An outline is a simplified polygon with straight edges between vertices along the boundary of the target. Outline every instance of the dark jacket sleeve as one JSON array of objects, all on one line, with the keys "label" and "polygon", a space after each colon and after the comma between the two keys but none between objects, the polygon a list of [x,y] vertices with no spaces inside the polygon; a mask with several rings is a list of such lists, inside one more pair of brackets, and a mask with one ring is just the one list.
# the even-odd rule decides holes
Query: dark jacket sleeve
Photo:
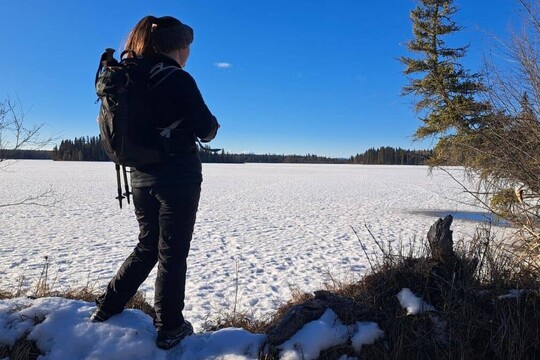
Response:
[{"label": "dark jacket sleeve", "polygon": [[176,71],[172,80],[174,88],[178,90],[173,92],[178,98],[178,103],[182,108],[179,110],[182,112],[183,122],[180,126],[187,129],[193,130],[194,134],[202,141],[210,141],[216,136],[219,124],[215,116],[210,111],[204,101],[195,81],[191,75],[184,71]]}]

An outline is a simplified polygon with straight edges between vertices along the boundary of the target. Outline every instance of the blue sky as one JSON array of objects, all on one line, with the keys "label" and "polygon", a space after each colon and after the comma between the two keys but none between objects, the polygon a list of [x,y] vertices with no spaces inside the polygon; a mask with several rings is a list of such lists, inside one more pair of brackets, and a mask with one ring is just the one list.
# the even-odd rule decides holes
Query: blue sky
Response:
[{"label": "blue sky", "polygon": [[[403,66],[397,59],[407,53],[405,43],[413,37],[409,13],[415,6],[414,0],[365,1],[357,0],[206,0],[169,1],[161,0],[76,1],[58,0],[19,0],[0,3],[0,98],[18,98],[27,113],[27,123],[46,123],[45,133],[55,133],[65,138],[99,134],[95,120],[98,109],[93,83],[100,54],[107,47],[120,48],[133,25],[145,15],[173,15],[194,28],[195,38],[186,70],[194,76],[207,103],[222,125],[220,133],[211,145],[234,152],[315,154],[328,156],[347,157],[372,147],[385,146],[424,148],[432,146],[430,141],[413,142],[412,135],[420,123],[412,109],[412,99],[399,96],[406,80],[402,74]],[[455,1],[460,10],[455,19],[465,29],[449,42],[454,45],[471,44],[465,65],[474,72],[480,69],[482,53],[490,47],[489,33],[504,37],[518,11],[517,0]]]}]

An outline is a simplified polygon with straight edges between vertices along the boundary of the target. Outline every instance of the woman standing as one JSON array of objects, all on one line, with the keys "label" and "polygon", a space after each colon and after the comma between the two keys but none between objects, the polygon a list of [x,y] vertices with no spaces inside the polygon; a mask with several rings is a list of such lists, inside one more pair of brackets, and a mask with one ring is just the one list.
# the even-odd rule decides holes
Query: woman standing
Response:
[{"label": "woman standing", "polygon": [[177,344],[185,337],[194,333],[191,324],[184,320],[183,314],[187,261],[201,189],[202,173],[196,140],[211,141],[215,136],[220,125],[207,107],[193,78],[183,70],[190,53],[190,45],[193,40],[193,29],[172,17],[159,17],[147,16],[140,20],[129,34],[125,48],[152,61],[149,84],[149,103],[156,128],[168,129],[170,140],[170,153],[164,163],[133,169],[131,176],[134,206],[140,232],[137,245],[109,283],[105,292],[96,299],[97,308],[90,320],[101,323],[114,315],[120,313],[156,264],[158,264],[155,292],[154,307],[156,312],[157,346],[164,349],[169,349]]}]

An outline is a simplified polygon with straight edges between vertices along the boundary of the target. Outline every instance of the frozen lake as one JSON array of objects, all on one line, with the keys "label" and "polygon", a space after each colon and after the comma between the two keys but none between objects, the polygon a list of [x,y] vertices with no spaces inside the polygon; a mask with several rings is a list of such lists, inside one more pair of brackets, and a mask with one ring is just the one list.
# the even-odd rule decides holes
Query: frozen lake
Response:
[{"label": "frozen lake", "polygon": [[[237,309],[247,311],[259,316],[271,312],[290,297],[290,286],[309,291],[320,289],[328,273],[341,280],[358,278],[369,266],[351,226],[355,228],[370,254],[381,255],[365,227],[366,225],[380,242],[398,244],[423,238],[438,214],[458,213],[453,226],[455,239],[470,237],[478,223],[468,219],[478,219],[479,209],[472,206],[470,197],[445,173],[436,171],[430,176],[426,167],[337,165],[271,164],[203,164],[204,179],[198,216],[188,264],[185,316],[198,328],[207,315],[233,310],[235,301],[235,292],[238,287]],[[34,161],[16,162],[0,173],[0,204],[12,203],[50,189],[55,203],[51,206],[18,206],[0,207],[0,288],[15,288],[22,278],[27,285],[35,284],[42,270],[45,256],[51,260],[50,278],[57,290],[89,284],[103,288],[136,243],[138,229],[132,206],[117,207],[114,165],[109,163]],[[141,287],[152,302],[155,270]],[[454,168],[453,173],[460,177],[461,171]],[[469,217],[458,214],[475,214]]]}]

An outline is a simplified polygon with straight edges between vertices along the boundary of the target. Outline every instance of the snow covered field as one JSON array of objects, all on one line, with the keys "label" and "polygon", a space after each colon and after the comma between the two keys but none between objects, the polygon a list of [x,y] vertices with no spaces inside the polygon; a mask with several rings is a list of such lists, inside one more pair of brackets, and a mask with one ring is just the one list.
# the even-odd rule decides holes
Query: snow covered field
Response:
[{"label": "snow covered field", "polygon": [[[370,254],[378,257],[380,253],[364,225],[368,227],[378,240],[396,245],[422,239],[436,218],[430,215],[457,214],[453,227],[455,238],[469,237],[478,223],[459,218],[478,216],[479,209],[468,204],[472,201],[455,182],[442,172],[429,175],[426,167],[337,165],[259,164],[203,164],[204,179],[201,201],[188,266],[185,315],[198,331],[206,316],[232,310],[235,305],[235,293],[238,288],[236,309],[250,312],[258,316],[271,312],[290,297],[290,285],[309,291],[319,289],[329,274],[341,280],[358,278],[369,266],[351,226],[355,228]],[[51,263],[49,278],[58,290],[90,284],[102,289],[135,245],[138,231],[132,205],[120,210],[116,199],[116,181],[113,163],[19,161],[0,173],[0,204],[13,203],[51,188],[56,203],[52,206],[13,206],[0,208],[0,288],[15,288],[22,279],[29,286],[37,282],[47,255]],[[154,271],[142,287],[151,301],[153,294]]]}]

